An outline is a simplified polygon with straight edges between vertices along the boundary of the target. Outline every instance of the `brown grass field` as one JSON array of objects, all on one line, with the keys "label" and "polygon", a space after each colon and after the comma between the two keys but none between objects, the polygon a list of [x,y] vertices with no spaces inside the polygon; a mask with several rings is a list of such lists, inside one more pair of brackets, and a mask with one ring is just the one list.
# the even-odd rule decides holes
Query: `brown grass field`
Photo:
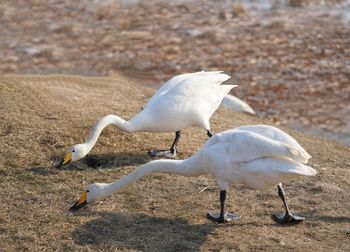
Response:
[{"label": "brown grass field", "polygon": [[[350,223],[350,148],[337,143],[283,128],[298,140],[312,155],[311,165],[318,171],[317,176],[287,183],[285,188],[291,209],[308,218],[304,223],[292,226],[280,226],[271,219],[272,214],[284,210],[275,188],[266,192],[259,192],[240,186],[231,189],[228,195],[227,208],[243,216],[238,222],[217,225],[206,219],[206,212],[219,208],[218,189],[213,179],[207,176],[188,178],[167,174],[153,174],[142,179],[121,192],[109,197],[103,202],[89,206],[76,213],[71,213],[67,210],[89,183],[97,182],[111,182],[128,173],[137,166],[151,160],[146,153],[151,148],[167,148],[171,143],[175,134],[124,133],[113,127],[108,127],[102,134],[91,154],[83,160],[60,170],[54,167],[70,145],[85,141],[97,119],[109,113],[117,114],[127,119],[139,111],[154,91],[143,87],[121,76],[106,78],[87,78],[76,76],[9,76],[0,76],[0,250],[59,251],[83,250],[116,251],[244,251],[253,250],[278,251],[349,251]],[[219,109],[210,121],[215,132],[247,124],[272,123],[252,117]],[[179,145],[179,158],[186,158],[199,149],[207,137],[204,130],[193,128],[184,130]]]}]

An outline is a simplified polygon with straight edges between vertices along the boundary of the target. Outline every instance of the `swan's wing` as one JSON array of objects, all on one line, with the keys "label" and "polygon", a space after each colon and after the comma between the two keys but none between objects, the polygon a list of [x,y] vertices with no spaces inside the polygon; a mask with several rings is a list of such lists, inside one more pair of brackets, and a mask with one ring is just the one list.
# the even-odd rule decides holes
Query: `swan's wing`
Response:
[{"label": "swan's wing", "polygon": [[285,132],[275,127],[268,125],[249,125],[245,126],[238,127],[237,130],[241,130],[253,132],[268,138],[278,141],[294,148],[298,150],[301,154],[304,159],[302,162],[306,164],[311,157],[311,156],[295,139]]},{"label": "swan's wing", "polygon": [[253,132],[234,129],[232,130],[222,132],[215,135],[204,145],[202,149],[205,154],[214,160],[226,160],[232,164],[235,163],[249,162],[259,158],[272,157],[279,157],[281,158],[286,157],[294,160],[298,162],[304,161],[304,158],[298,150],[292,146],[287,145],[278,141],[274,140]]},{"label": "swan's wing", "polygon": [[198,74],[190,74],[179,83],[175,85],[168,91],[160,95],[152,97],[145,107],[142,111],[142,115],[149,123],[148,131],[161,132],[177,130],[193,126],[198,126],[208,129],[210,128],[209,119],[219,106],[223,98],[235,85],[219,85],[224,81],[231,77],[227,75],[219,72],[202,72]]},{"label": "swan's wing", "polygon": [[240,164],[241,169],[237,175],[240,177],[240,183],[244,184],[254,189],[261,190],[266,190],[279,183],[284,182],[297,177],[302,176],[313,176],[317,173],[312,167],[305,165],[295,161],[288,158],[261,158],[249,162]]},{"label": "swan's wing", "polygon": [[207,72],[203,71],[199,71],[201,72],[189,73],[188,73],[177,75],[173,77],[162,85],[154,95],[153,97],[157,97],[162,95],[162,94],[166,93],[174,87],[183,81],[188,78],[191,78],[199,76],[203,77],[211,75],[219,75],[224,72],[222,71],[209,71]]},{"label": "swan's wing", "polygon": [[[237,85],[219,85],[230,78],[228,74],[220,73],[208,74],[212,72],[208,72],[207,74],[195,75],[189,76],[173,87],[161,96],[182,96],[180,97],[186,96],[192,98],[198,97],[203,98],[207,97],[209,98],[216,97],[218,93],[222,93],[222,90],[228,91]],[[221,96],[220,100],[222,100],[224,95]]]},{"label": "swan's wing", "polygon": [[199,121],[208,120],[219,106],[223,98],[235,85],[220,85],[221,83],[230,78],[231,77],[223,73],[215,72],[202,72],[199,74],[188,75],[185,79],[173,86],[170,90],[156,97],[152,97],[145,108],[145,110],[154,111],[159,111],[159,109],[177,114],[182,113],[185,115],[192,117],[197,117]]},{"label": "swan's wing", "polygon": [[253,110],[251,106],[250,106],[246,103],[238,98],[232,95],[229,94],[225,96],[221,104],[224,107],[234,111],[246,113],[250,114],[255,115],[255,111]]},{"label": "swan's wing", "polygon": [[221,103],[223,98],[232,88],[236,87],[236,85],[219,85],[231,77],[221,73],[222,74],[202,75],[193,76],[187,78],[157,99],[169,103],[176,104],[177,108],[192,117],[192,116],[197,117],[199,121],[208,121],[212,114],[217,110]]}]

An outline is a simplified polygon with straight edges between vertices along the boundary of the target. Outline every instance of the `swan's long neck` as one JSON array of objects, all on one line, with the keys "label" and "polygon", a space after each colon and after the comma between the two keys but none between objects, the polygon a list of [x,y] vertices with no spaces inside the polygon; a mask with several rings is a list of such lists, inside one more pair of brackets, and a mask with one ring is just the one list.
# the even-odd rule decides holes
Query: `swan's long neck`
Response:
[{"label": "swan's long neck", "polygon": [[113,115],[107,115],[99,120],[93,130],[89,138],[86,143],[88,146],[88,152],[92,149],[101,133],[104,128],[111,124],[115,125],[116,126],[123,131],[129,132],[133,132],[137,130],[134,124],[130,121],[126,121],[123,119],[117,116]]},{"label": "swan's long neck", "polygon": [[156,172],[169,173],[180,175],[188,177],[194,176],[198,176],[207,173],[207,170],[199,163],[197,158],[192,156],[192,157],[186,160],[158,160],[152,161],[137,168],[129,174],[123,177],[118,181],[110,184],[106,184],[105,191],[105,196],[109,195],[120,190],[130,184],[136,181],[142,177],[148,174]]}]

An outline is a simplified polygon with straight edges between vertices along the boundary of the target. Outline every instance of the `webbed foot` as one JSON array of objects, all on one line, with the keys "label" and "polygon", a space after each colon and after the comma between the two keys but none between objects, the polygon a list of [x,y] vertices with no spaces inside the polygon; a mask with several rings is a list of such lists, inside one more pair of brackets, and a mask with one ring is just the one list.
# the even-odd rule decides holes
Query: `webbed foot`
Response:
[{"label": "webbed foot", "polygon": [[279,213],[280,214],[275,214],[273,215],[273,219],[277,222],[281,224],[297,224],[305,220],[305,218],[300,216],[294,215],[293,214]]},{"label": "webbed foot", "polygon": [[240,216],[237,215],[233,213],[225,212],[224,217],[220,217],[220,213],[210,213],[210,211],[207,215],[208,219],[212,220],[213,222],[222,223],[234,221],[240,219]]},{"label": "webbed foot", "polygon": [[171,158],[175,158],[176,156],[176,150],[171,150],[171,149],[169,150],[152,150],[148,151],[148,154],[152,157],[156,157]]}]

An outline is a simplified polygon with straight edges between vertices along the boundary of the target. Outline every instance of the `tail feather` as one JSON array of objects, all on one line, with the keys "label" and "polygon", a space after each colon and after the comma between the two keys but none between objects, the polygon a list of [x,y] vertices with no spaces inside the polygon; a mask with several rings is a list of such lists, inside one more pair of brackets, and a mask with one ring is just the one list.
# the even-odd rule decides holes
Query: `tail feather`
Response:
[{"label": "tail feather", "polygon": [[293,173],[305,176],[313,176],[317,174],[316,170],[311,167],[306,165],[301,164],[298,166],[294,167],[288,171],[292,172],[290,173]]},{"label": "tail feather", "polygon": [[229,109],[237,112],[241,112],[250,114],[255,115],[255,111],[253,110],[251,106],[246,103],[238,98],[229,94],[225,96],[222,102],[222,106],[223,106]]},{"label": "tail feather", "polygon": [[309,159],[312,157],[305,151],[302,151],[296,148],[295,148],[288,146],[288,149],[291,154],[293,159],[304,164],[307,164]]}]

